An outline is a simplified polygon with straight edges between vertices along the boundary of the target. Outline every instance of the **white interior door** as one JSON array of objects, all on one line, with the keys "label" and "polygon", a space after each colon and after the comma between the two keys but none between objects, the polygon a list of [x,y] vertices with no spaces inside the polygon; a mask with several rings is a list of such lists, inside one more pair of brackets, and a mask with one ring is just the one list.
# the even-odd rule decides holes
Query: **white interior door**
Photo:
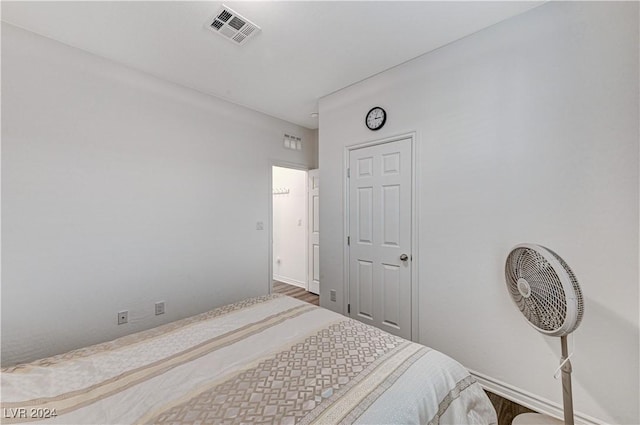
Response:
[{"label": "white interior door", "polygon": [[309,204],[308,209],[309,213],[308,224],[309,227],[308,236],[308,291],[317,294],[319,294],[319,204],[319,169],[308,171],[308,200]]},{"label": "white interior door", "polygon": [[349,154],[348,186],[349,190],[349,312],[351,317],[378,327],[398,336],[411,339],[411,274],[412,172],[412,145],[410,138],[352,150]]}]

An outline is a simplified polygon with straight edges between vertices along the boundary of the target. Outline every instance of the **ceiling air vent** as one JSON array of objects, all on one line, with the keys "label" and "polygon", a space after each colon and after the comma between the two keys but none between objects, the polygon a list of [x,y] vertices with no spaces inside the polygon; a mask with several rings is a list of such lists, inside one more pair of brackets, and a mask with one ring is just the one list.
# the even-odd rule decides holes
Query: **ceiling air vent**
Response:
[{"label": "ceiling air vent", "polygon": [[236,12],[224,5],[222,5],[215,16],[209,22],[207,26],[212,31],[220,35],[236,44],[243,45],[251,38],[259,33],[260,28],[256,25]]}]

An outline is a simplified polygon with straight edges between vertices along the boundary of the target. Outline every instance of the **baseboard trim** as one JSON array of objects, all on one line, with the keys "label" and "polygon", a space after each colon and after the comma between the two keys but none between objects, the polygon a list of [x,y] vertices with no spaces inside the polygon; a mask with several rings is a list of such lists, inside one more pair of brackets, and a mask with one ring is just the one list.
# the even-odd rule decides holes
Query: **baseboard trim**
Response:
[{"label": "baseboard trim", "polygon": [[[497,395],[540,413],[563,420],[563,410],[561,405],[521,389],[505,383],[472,370],[469,371],[476,379],[480,383],[483,388]],[[585,425],[605,425],[606,422],[582,413],[573,411],[576,424]]]},{"label": "baseboard trim", "polygon": [[288,284],[299,287],[306,290],[306,282],[300,281],[282,276],[280,275],[274,274],[273,276],[273,280],[275,280]]}]

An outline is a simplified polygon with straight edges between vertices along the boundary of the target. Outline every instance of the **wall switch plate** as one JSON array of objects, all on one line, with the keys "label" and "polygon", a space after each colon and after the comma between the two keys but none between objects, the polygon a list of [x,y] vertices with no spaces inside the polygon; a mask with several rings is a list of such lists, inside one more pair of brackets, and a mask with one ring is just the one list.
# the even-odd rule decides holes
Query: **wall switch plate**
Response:
[{"label": "wall switch plate", "polygon": [[117,313],[117,321],[118,325],[124,324],[128,323],[128,311],[121,311]]},{"label": "wall switch plate", "polygon": [[160,315],[165,313],[165,303],[166,302],[163,301],[155,303],[155,315]]},{"label": "wall switch plate", "polygon": [[330,291],[330,300],[334,302],[336,301],[336,291],[337,290],[333,289],[331,290]]}]

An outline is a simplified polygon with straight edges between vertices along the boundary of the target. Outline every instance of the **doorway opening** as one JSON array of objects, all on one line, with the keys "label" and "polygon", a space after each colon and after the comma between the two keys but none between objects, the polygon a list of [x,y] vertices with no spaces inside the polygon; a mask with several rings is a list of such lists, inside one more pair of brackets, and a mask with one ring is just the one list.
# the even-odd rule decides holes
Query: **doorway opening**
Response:
[{"label": "doorway opening", "polygon": [[273,165],[272,170],[272,281],[272,292],[285,294],[318,304],[317,296],[309,292],[309,241],[308,172],[304,170]]}]

